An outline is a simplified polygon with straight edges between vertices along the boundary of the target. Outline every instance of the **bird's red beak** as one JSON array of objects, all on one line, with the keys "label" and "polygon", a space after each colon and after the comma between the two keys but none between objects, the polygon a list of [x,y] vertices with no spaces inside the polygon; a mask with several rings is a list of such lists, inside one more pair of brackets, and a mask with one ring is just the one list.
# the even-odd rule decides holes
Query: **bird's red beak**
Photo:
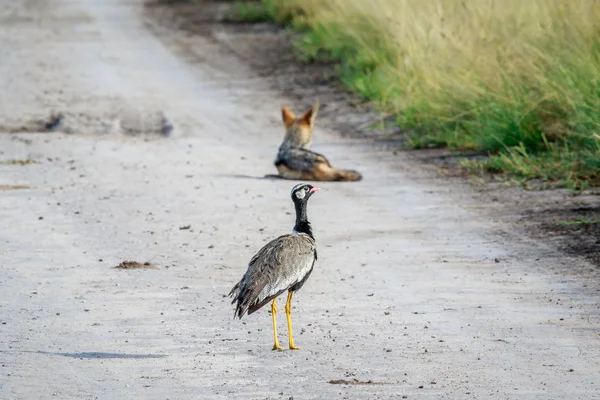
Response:
[{"label": "bird's red beak", "polygon": [[316,186],[310,189],[310,193],[313,193],[322,189],[320,187],[316,187]]}]

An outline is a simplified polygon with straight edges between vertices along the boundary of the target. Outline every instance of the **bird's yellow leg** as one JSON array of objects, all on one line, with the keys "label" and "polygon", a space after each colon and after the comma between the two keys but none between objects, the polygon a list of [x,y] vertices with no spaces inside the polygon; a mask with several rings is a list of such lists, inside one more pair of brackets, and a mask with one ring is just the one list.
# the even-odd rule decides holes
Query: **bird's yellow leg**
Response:
[{"label": "bird's yellow leg", "polygon": [[274,345],[272,350],[285,350],[279,345],[278,340],[277,329],[276,316],[277,310],[276,306],[276,302],[277,298],[273,299],[271,310],[272,312],[273,329],[274,335]]},{"label": "bird's yellow leg", "polygon": [[288,292],[287,302],[285,307],[288,327],[289,341],[289,348],[292,350],[301,350],[301,348],[295,346],[294,344],[292,327],[291,312],[291,308],[292,292]]}]

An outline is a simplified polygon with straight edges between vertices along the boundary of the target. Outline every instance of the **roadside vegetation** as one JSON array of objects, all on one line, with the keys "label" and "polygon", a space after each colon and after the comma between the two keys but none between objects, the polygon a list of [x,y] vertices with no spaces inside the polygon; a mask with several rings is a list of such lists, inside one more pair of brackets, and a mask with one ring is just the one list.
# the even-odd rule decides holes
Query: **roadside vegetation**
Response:
[{"label": "roadside vegetation", "polygon": [[255,20],[271,19],[301,34],[295,44],[303,61],[325,60],[335,62],[341,84],[374,104],[383,113],[394,116],[396,124],[409,132],[408,144],[413,148],[436,147],[475,151],[490,155],[482,161],[462,160],[461,164],[471,171],[501,173],[523,183],[534,181],[542,183],[541,187],[567,187],[577,192],[600,182],[600,2],[593,0],[563,1],[545,0],[263,0],[238,4],[240,15]]}]

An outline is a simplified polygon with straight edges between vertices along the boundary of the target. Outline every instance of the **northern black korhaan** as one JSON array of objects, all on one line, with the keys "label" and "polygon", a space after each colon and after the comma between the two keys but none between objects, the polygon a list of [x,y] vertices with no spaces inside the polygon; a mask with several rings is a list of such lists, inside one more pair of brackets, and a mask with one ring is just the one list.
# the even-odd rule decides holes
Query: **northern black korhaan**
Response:
[{"label": "northern black korhaan", "polygon": [[287,319],[289,338],[289,348],[293,350],[301,349],[294,345],[291,316],[291,303],[293,294],[302,287],[312,272],[317,256],[316,246],[310,222],[307,217],[307,200],[321,188],[307,184],[298,184],[291,190],[291,198],[294,203],[296,212],[296,221],[291,234],[282,235],[268,243],[250,260],[247,271],[242,278],[232,289],[229,295],[234,297],[232,303],[237,303],[234,316],[241,319],[247,312],[248,315],[258,310],[271,301],[274,342],[273,350],[283,350],[278,341],[276,321],[277,309],[276,305],[277,297],[287,290],[288,294],[285,308]]}]

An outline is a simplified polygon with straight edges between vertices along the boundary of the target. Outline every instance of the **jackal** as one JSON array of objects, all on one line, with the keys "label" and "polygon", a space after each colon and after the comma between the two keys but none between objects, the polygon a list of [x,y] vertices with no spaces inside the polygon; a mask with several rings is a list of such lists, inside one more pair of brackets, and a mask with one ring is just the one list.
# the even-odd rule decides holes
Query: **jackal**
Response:
[{"label": "jackal", "polygon": [[283,121],[286,131],[284,139],[279,148],[277,157],[274,163],[278,170],[281,178],[296,180],[323,181],[358,181],[362,179],[362,175],[358,171],[337,169],[332,166],[324,155],[315,152],[310,149],[312,138],[314,121],[318,113],[319,103],[317,102],[298,119],[288,107],[282,106],[282,113]]}]

